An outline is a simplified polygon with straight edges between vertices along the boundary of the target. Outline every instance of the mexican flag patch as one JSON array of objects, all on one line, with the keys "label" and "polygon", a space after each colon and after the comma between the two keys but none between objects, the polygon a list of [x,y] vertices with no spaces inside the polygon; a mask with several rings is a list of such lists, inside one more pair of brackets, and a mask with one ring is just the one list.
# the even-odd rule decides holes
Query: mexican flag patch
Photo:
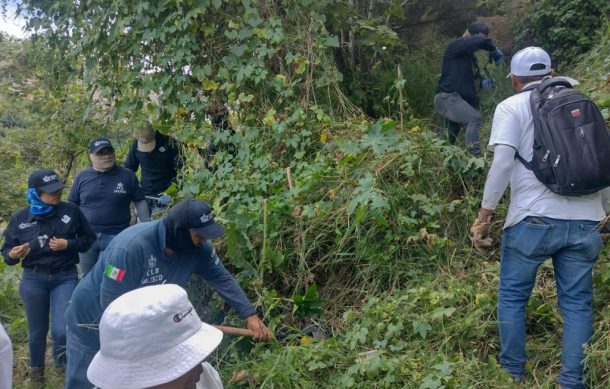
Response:
[{"label": "mexican flag patch", "polygon": [[104,275],[111,279],[121,282],[126,272],[126,271],[113,266],[109,264],[105,267]]}]

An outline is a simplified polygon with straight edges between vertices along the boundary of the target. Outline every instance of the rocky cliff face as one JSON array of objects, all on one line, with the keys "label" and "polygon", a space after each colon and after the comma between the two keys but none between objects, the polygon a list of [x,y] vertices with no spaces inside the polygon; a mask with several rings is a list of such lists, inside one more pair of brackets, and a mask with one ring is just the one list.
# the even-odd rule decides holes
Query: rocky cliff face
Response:
[{"label": "rocky cliff face", "polygon": [[479,20],[488,24],[490,28],[490,36],[505,53],[510,53],[514,50],[513,27],[527,9],[529,2],[522,0],[490,0],[486,1],[476,0],[412,0],[403,3],[405,18],[396,29],[397,33],[410,45],[432,44],[440,39],[461,36],[472,21]]}]

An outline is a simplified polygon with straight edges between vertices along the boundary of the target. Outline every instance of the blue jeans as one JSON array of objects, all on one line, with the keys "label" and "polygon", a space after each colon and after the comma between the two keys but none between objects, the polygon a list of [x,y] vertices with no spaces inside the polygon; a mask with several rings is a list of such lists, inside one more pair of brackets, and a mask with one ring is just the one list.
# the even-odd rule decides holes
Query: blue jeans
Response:
[{"label": "blue jeans", "polygon": [[75,332],[68,327],[68,336],[67,347],[68,361],[65,372],[65,389],[86,389],[93,388],[93,385],[88,381],[86,373],[89,365],[100,348],[99,339],[96,329],[84,330],[87,339],[83,339],[77,334],[84,331],[79,331]]},{"label": "blue jeans", "polygon": [[450,93],[440,92],[435,95],[434,102],[435,112],[452,123],[448,123],[448,135],[450,143],[455,143],[456,138],[460,127],[466,127],[465,136],[465,142],[470,153],[474,155],[481,155],[480,140],[480,131],[482,124],[482,117],[480,113],[466,101],[456,92]]},{"label": "blue jeans", "polygon": [[527,358],[525,347],[526,334],[525,309],[535,282],[538,267],[548,258],[552,258],[557,288],[558,304],[563,318],[562,365],[558,381],[564,389],[585,387],[582,383],[584,346],[589,343],[592,333],[592,299],[593,295],[592,270],[603,246],[599,232],[596,228],[598,222],[579,220],[563,220],[540,217],[528,217],[517,224],[505,229],[503,236],[498,303],[497,310],[501,347],[499,358],[500,365],[512,376],[518,379],[524,377],[525,372],[524,368]]},{"label": "blue jeans", "polygon": [[106,248],[111,241],[117,234],[112,234],[96,233],[97,239],[92,245],[89,250],[84,253],[79,253],[80,263],[80,271],[83,278],[93,267],[97,262],[100,255]]},{"label": "blue jeans", "polygon": [[53,341],[52,352],[56,367],[65,366],[66,360],[66,323],[64,317],[65,312],[78,281],[77,268],[52,274],[34,272],[24,269],[23,275],[19,288],[26,315],[28,327],[28,342],[31,367],[45,366],[45,357],[47,336],[49,329],[49,313],[50,311],[51,336]]}]

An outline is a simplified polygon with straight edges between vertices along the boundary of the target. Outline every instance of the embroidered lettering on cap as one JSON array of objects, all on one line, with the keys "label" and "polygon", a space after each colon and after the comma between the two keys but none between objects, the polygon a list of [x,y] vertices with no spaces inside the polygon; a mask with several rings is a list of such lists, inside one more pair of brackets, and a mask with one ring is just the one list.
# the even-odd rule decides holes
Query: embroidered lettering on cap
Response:
[{"label": "embroidered lettering on cap", "polygon": [[49,176],[43,176],[43,182],[45,182],[46,183],[57,179],[57,175],[51,175]]},{"label": "embroidered lettering on cap", "polygon": [[205,223],[212,219],[213,217],[211,213],[207,214],[205,214],[201,216],[200,221],[203,223]]},{"label": "embroidered lettering on cap", "polygon": [[193,308],[191,307],[184,313],[178,313],[173,316],[173,321],[177,323],[182,321],[186,316],[191,315],[192,315],[192,312]]}]

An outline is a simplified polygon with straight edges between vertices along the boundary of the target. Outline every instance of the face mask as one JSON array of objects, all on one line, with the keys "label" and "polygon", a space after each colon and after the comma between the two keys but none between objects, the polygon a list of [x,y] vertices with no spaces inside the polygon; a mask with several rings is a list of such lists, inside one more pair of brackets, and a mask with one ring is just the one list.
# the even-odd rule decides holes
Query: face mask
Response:
[{"label": "face mask", "polygon": [[111,169],[115,166],[116,162],[116,158],[114,154],[99,156],[94,154],[90,154],[90,157],[94,170],[99,171],[107,171]]},{"label": "face mask", "polygon": [[30,205],[30,212],[35,215],[42,215],[47,214],[53,210],[54,206],[44,203],[40,198],[35,188],[29,188],[26,192],[26,198]]}]

